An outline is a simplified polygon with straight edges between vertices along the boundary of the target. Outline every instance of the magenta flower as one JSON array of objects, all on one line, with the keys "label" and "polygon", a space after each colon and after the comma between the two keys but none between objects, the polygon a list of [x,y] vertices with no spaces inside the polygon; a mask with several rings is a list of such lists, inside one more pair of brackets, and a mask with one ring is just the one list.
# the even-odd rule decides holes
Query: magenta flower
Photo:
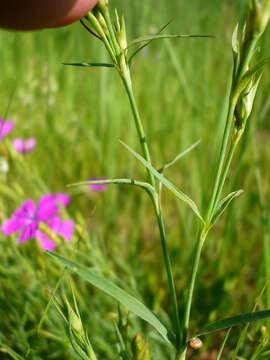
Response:
[{"label": "magenta flower", "polygon": [[[91,190],[91,191],[96,192],[104,192],[107,188],[107,184],[89,184],[89,186]],[[89,179],[89,181],[102,180],[106,180],[107,178],[105,177],[101,177],[103,178],[95,178]]]},{"label": "magenta flower", "polygon": [[14,126],[14,125],[13,121],[9,120],[10,121],[4,121],[4,119],[0,118],[0,141],[2,141],[4,137],[6,137],[12,130]]},{"label": "magenta flower", "polygon": [[24,140],[20,138],[15,138],[13,141],[13,146],[18,153],[20,153],[25,154],[33,151],[36,145],[36,141],[35,138],[30,138],[26,140]]},{"label": "magenta flower", "polygon": [[74,223],[70,220],[61,220],[59,213],[59,205],[67,206],[70,200],[68,195],[63,193],[59,193],[57,194],[48,194],[41,197],[37,205],[36,206],[32,199],[26,200],[13,214],[11,218],[4,222],[2,226],[2,231],[4,235],[8,236],[14,233],[20,232],[18,239],[18,243],[23,243],[34,238],[40,241],[41,246],[44,250],[51,251],[55,249],[56,245],[53,240],[48,237],[49,236],[39,229],[39,224],[44,223],[56,234],[60,235],[67,241],[71,240],[74,228]]}]

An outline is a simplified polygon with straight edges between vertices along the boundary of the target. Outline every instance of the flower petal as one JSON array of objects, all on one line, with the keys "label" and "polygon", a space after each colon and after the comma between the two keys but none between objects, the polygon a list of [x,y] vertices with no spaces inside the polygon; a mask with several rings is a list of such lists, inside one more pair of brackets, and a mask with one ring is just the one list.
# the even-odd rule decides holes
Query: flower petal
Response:
[{"label": "flower petal", "polygon": [[22,153],[24,152],[24,144],[23,140],[19,138],[15,138],[13,141],[13,146],[17,152]]},{"label": "flower petal", "polygon": [[[107,188],[107,184],[90,184],[89,186],[91,190],[91,191],[96,192],[104,192]],[[106,177],[101,177],[103,178],[95,178],[89,179],[89,181],[100,180],[106,180]]]},{"label": "flower petal", "polygon": [[4,235],[8,236],[19,231],[20,230],[25,226],[25,222],[22,220],[14,217],[9,220],[5,221],[2,226],[2,231]]},{"label": "flower petal", "polygon": [[27,139],[24,144],[24,152],[29,152],[33,151],[36,146],[36,142],[35,138],[29,138],[31,139]]},{"label": "flower petal", "polygon": [[59,192],[55,194],[55,198],[57,202],[58,203],[66,207],[70,202],[70,196],[68,194]]},{"label": "flower petal", "polygon": [[43,195],[40,199],[37,209],[37,220],[40,221],[47,221],[52,218],[58,215],[58,207],[55,198],[52,194],[46,194],[48,195]]},{"label": "flower petal", "polygon": [[72,237],[74,229],[74,224],[72,220],[67,220],[63,221],[58,217],[56,217],[48,222],[48,225],[52,231],[53,230],[56,233],[60,235],[68,241],[70,241]]},{"label": "flower petal", "polygon": [[44,233],[39,230],[37,230],[36,234],[36,238],[40,241],[41,245],[42,248],[47,251],[52,251],[56,248],[56,244]]},{"label": "flower petal", "polygon": [[2,139],[9,134],[12,130],[14,126],[14,125],[13,121],[5,121],[7,122],[2,122],[0,130],[0,138]]},{"label": "flower petal", "polygon": [[24,219],[29,221],[30,220],[34,217],[36,207],[34,201],[31,199],[29,199],[22,203],[22,205],[14,212],[13,217],[14,218]]},{"label": "flower petal", "polygon": [[33,222],[26,226],[23,230],[21,234],[18,239],[18,243],[23,243],[35,237],[38,227],[38,226],[37,222],[33,221]]}]

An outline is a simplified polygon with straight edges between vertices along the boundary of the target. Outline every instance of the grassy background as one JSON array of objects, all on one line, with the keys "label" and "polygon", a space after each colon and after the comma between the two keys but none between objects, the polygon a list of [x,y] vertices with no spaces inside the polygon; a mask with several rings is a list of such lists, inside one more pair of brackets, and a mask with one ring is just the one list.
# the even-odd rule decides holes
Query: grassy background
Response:
[{"label": "grassy background", "polygon": [[[14,132],[0,144],[1,159],[8,159],[10,169],[6,178],[2,176],[0,187],[0,215],[3,221],[26,198],[38,199],[44,192],[66,191],[65,185],[81,180],[103,176],[145,178],[144,169],[119,145],[118,138],[139,150],[132,118],[125,93],[115,73],[109,69],[89,70],[65,67],[62,62],[106,60],[106,55],[100,44],[89,36],[78,23],[65,29],[47,30],[37,33],[16,33],[0,32],[0,115],[4,115],[10,102],[8,117],[14,119],[16,126]],[[242,19],[246,11],[248,1],[193,0],[188,2],[175,0],[121,1],[112,0],[126,14],[129,38],[155,31],[171,18],[170,33],[214,34],[216,39],[186,39],[175,41],[155,42],[138,56],[133,67],[135,90],[149,142],[154,164],[159,167],[200,138],[200,146],[167,172],[167,176],[204,208],[207,201],[224,121],[224,115],[231,68],[231,35],[237,21]],[[226,187],[226,192],[242,188],[246,191],[227,212],[208,240],[203,254],[192,313],[192,325],[194,329],[209,321],[251,309],[259,292],[265,283],[270,265],[269,248],[269,227],[262,225],[262,213],[268,214],[269,202],[269,134],[270,100],[269,91],[270,79],[268,66],[265,72],[247,134],[242,142]],[[73,200],[67,212],[77,223],[72,245],[61,244],[57,251],[96,269],[141,298],[167,320],[161,309],[169,306],[165,275],[160,262],[161,253],[158,235],[149,201],[142,193],[129,187],[119,188],[112,185],[104,194],[94,194],[83,188],[69,190]],[[37,334],[35,330],[61,271],[33,241],[18,247],[15,239],[0,236],[0,359],[16,358],[9,349],[26,359],[75,359],[66,335],[64,324],[55,307],[51,307],[41,332]],[[84,323],[94,347],[100,359],[117,359],[116,340],[112,321],[117,308],[113,301],[74,277],[76,295]],[[191,266],[192,251],[196,233],[196,225],[193,214],[182,204],[175,202],[170,193],[164,192],[164,208],[169,244],[181,308]],[[139,331],[149,339],[154,359],[169,359],[163,346],[149,328],[130,315],[130,339]],[[37,140],[37,147],[34,153],[24,158],[12,152],[11,139],[15,136],[34,136]],[[192,358],[211,359],[222,340],[222,334],[206,338],[202,352],[191,354]],[[252,327],[249,338],[242,350],[242,356],[249,359],[259,341],[261,323]],[[269,53],[269,29],[262,43],[260,56]],[[270,305],[270,297],[266,293],[259,303],[260,309]],[[229,350],[234,348],[239,331],[235,331],[228,344]],[[69,293],[68,283],[63,283],[62,291]],[[231,357],[228,349],[224,359]]]}]

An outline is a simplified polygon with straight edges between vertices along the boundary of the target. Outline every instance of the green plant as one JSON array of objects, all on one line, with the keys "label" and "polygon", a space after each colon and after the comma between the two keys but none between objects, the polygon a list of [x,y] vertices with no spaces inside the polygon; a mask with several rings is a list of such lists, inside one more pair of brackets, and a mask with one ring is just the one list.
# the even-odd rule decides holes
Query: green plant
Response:
[{"label": "green plant", "polygon": [[[222,320],[204,327],[197,334],[189,335],[190,318],[193,295],[202,249],[209,233],[231,202],[241,194],[242,190],[235,191],[221,199],[223,189],[234,154],[245,130],[247,121],[251,113],[258,86],[261,79],[263,68],[268,59],[262,61],[252,66],[252,61],[257,50],[258,43],[269,21],[270,13],[270,0],[252,0],[248,17],[241,33],[237,26],[233,35],[232,44],[234,61],[229,98],[229,103],[226,122],[214,182],[206,212],[203,216],[194,201],[163,176],[163,172],[168,166],[172,165],[180,158],[181,154],[168,164],[157,170],[152,165],[148,144],[143,125],[134,94],[131,73],[132,63],[136,55],[153,41],[164,38],[209,37],[197,35],[164,35],[163,31],[167,28],[168,24],[163,27],[157,34],[141,37],[128,43],[124,18],[120,20],[116,10],[113,22],[108,5],[108,0],[100,0],[96,8],[82,22],[85,28],[103,43],[109,55],[111,63],[78,63],[68,64],[74,66],[114,68],[118,72],[127,94],[132,112],[141,148],[142,156],[138,154],[125,144],[121,143],[129,152],[143,164],[147,171],[148,183],[131,179],[112,179],[87,182],[93,184],[113,184],[137,186],[146,191],[152,202],[159,230],[173,313],[171,320],[173,328],[163,324],[152,311],[147,308],[140,302],[109,281],[76,263],[54,254],[52,256],[58,258],[68,268],[73,270],[80,276],[95,286],[111,296],[154,327],[174,350],[176,360],[182,360],[186,358],[187,347],[190,341],[195,337],[211,333],[219,330],[265,318],[270,316],[269,310],[245,314]],[[184,201],[193,211],[199,220],[199,227],[194,255],[194,260],[183,317],[179,311],[179,306],[174,283],[171,261],[168,250],[164,224],[162,213],[161,198],[162,185],[169,189],[180,201]],[[139,47],[129,56],[129,52],[134,45]]]}]

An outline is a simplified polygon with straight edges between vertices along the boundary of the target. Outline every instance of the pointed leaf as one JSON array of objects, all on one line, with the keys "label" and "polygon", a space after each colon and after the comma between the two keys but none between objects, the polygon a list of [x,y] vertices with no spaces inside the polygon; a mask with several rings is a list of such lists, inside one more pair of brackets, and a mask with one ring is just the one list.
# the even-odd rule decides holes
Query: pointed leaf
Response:
[{"label": "pointed leaf", "polygon": [[213,226],[218,220],[223,213],[232,201],[232,200],[241,195],[244,191],[242,190],[237,190],[239,191],[232,192],[218,203],[217,208],[215,212],[211,221],[211,226]]},{"label": "pointed leaf", "polygon": [[[144,44],[141,46],[135,51],[134,52],[130,57],[128,61],[130,67],[132,63],[132,61],[136,55],[146,47],[151,44],[152,40],[149,41],[145,44]],[[162,33],[169,25],[172,22],[170,21],[162,27],[158,32],[156,35],[158,35]]]},{"label": "pointed leaf", "polygon": [[113,64],[107,63],[63,63],[63,65],[71,66],[82,67],[98,67],[113,68],[114,66]]},{"label": "pointed leaf", "polygon": [[191,199],[184,193],[180,190],[172,183],[168,180],[161,174],[148,162],[140,155],[133,150],[127,145],[121,141],[119,142],[135,157],[154,175],[157,179],[179,199],[185,202],[194,212],[199,218],[200,220],[204,222],[204,221],[199,211],[197,206],[193,200]]},{"label": "pointed leaf", "polygon": [[192,338],[212,333],[230,328],[236,326],[240,326],[249,323],[257,321],[266,319],[270,317],[270,310],[263,310],[265,311],[260,311],[243,314],[221,320],[208,325],[203,328],[196,334],[191,337]]},{"label": "pointed leaf", "polygon": [[103,185],[108,184],[108,185],[112,184],[121,185],[133,185],[141,188],[148,192],[148,193],[152,193],[155,189],[148,183],[139,181],[132,179],[101,179],[99,180],[92,180],[75,183],[67,185],[69,187],[81,186],[90,185]]},{"label": "pointed leaf", "polygon": [[172,166],[183,157],[186,155],[199,145],[200,141],[200,140],[193,144],[188,148],[179,154],[171,161],[165,164],[162,168],[158,170],[161,173],[163,173],[163,171]]},{"label": "pointed leaf", "polygon": [[79,276],[90,283],[97,288],[113,298],[126,307],[130,311],[153,326],[166,341],[173,344],[175,343],[175,335],[168,329],[166,327],[151,310],[148,309],[145,305],[109,280],[97,274],[93,271],[61,256],[53,253],[48,253],[50,257],[57,259],[66,267],[71,270]]},{"label": "pointed leaf", "polygon": [[214,38],[214,36],[210,35],[188,35],[182,34],[168,35],[164,35],[158,34],[160,35],[148,35],[137,38],[130,42],[128,46],[129,47],[133,45],[138,44],[143,42],[147,42],[162,39],[166,39],[171,38],[169,39],[178,38]]}]

